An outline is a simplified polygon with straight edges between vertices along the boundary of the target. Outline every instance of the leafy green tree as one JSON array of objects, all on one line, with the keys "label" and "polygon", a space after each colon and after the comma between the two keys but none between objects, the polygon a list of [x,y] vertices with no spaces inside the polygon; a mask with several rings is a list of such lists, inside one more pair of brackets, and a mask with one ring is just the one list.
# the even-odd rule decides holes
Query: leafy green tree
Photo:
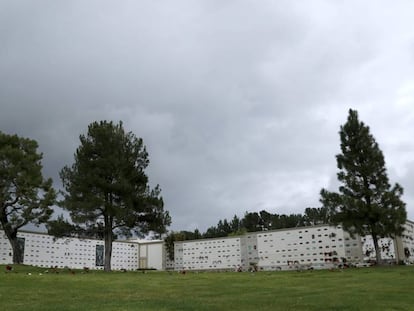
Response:
[{"label": "leafy green tree", "polygon": [[195,229],[194,232],[188,231],[182,231],[176,232],[172,231],[167,234],[164,239],[166,248],[167,254],[170,260],[173,261],[174,259],[174,242],[177,241],[193,240],[200,239],[202,237],[198,229]]},{"label": "leafy green tree", "polygon": [[279,216],[279,224],[280,228],[291,228],[304,226],[304,222],[303,217],[301,214],[291,214],[287,215],[283,214]]},{"label": "leafy green tree", "polygon": [[263,210],[259,212],[259,216],[260,218],[259,223],[261,230],[270,230],[272,227],[274,216],[274,214],[272,214],[264,210]]},{"label": "leafy green tree", "polygon": [[53,188],[51,179],[44,179],[41,172],[42,168],[41,162],[42,158],[42,154],[37,152],[38,145],[36,141],[14,135],[10,135],[0,132],[0,226],[4,231],[11,245],[13,252],[13,263],[23,263],[23,255],[18,243],[17,233],[20,228],[30,223],[37,225],[44,223],[49,219],[53,211],[51,207],[55,202],[56,194]]},{"label": "leafy green tree", "polygon": [[232,231],[231,227],[227,220],[228,219],[223,219],[225,220],[220,220],[217,225],[217,228],[219,237],[225,237],[229,235]]},{"label": "leafy green tree", "polygon": [[320,224],[326,224],[330,223],[329,215],[329,211],[326,207],[314,208],[309,207],[305,209],[304,218],[304,222],[306,226],[312,226]]},{"label": "leafy green tree", "polygon": [[231,231],[234,233],[239,231],[242,227],[241,220],[237,217],[239,216],[235,215],[234,216],[230,223]]},{"label": "leafy green tree", "polygon": [[210,226],[203,235],[203,238],[213,238],[220,237],[220,233],[217,227],[215,226]]},{"label": "leafy green tree", "polygon": [[111,271],[112,242],[115,235],[130,236],[134,234],[141,236],[153,232],[161,234],[166,232],[166,228],[171,222],[168,212],[163,209],[163,202],[158,184],[152,191],[148,185],[148,178],[145,171],[149,163],[148,154],[141,138],[137,138],[132,132],[126,133],[121,122],[117,124],[106,121],[89,124],[87,135],[80,135],[80,145],[76,151],[73,165],[64,167],[60,174],[64,188],[64,198],[60,205],[70,212],[71,219],[74,224],[90,234],[98,234],[103,233],[105,248],[104,271]]},{"label": "leafy green tree", "polygon": [[271,230],[287,228],[291,228],[300,226],[304,226],[304,217],[300,214],[292,214],[286,215],[284,214],[280,215],[276,214],[272,214],[264,210],[263,210],[258,213],[254,212],[245,213],[244,217],[241,221],[243,227],[249,232],[259,231],[264,230]]},{"label": "leafy green tree", "polygon": [[201,239],[202,237],[202,235],[198,229],[196,228],[194,231],[193,236],[194,234],[194,239]]},{"label": "leafy green tree", "polygon": [[349,115],[346,123],[340,129],[341,153],[336,156],[339,171],[337,175],[340,183],[339,192],[330,192],[324,189],[321,190],[321,201],[324,207],[328,208],[331,215],[333,223],[341,223],[345,229],[352,234],[367,235],[372,236],[376,253],[377,263],[381,263],[381,255],[377,240],[382,237],[393,237],[401,234],[406,220],[405,203],[400,199],[404,189],[398,184],[391,187],[387,175],[383,154],[374,138],[370,133],[369,127],[359,121],[357,111],[349,110]]},{"label": "leafy green tree", "polygon": [[171,231],[165,236],[164,240],[167,253],[169,259],[172,261],[174,260],[174,242],[177,241],[181,241],[188,240],[192,239],[188,236],[188,232],[184,231],[177,232]]},{"label": "leafy green tree", "polygon": [[[95,224],[91,224],[87,227],[71,223],[61,214],[57,219],[49,221],[46,226],[49,234],[55,237],[68,237],[87,238],[104,239],[104,234],[105,230],[103,223],[99,222]],[[117,239],[117,235],[113,233],[113,240]]]},{"label": "leafy green tree", "polygon": [[241,228],[228,234],[228,236],[232,236],[232,237],[236,236],[240,236],[246,234],[247,232],[247,230],[245,228],[241,227]]},{"label": "leafy green tree", "polygon": [[256,212],[246,212],[243,219],[242,220],[242,226],[248,231],[246,232],[251,232],[260,231],[261,229],[261,220],[260,215]]},{"label": "leafy green tree", "polygon": [[202,234],[203,238],[208,238],[225,237],[234,232],[233,228],[232,227],[233,224],[228,222],[227,219],[223,219],[225,220],[219,220],[219,221],[216,226],[213,226],[209,227],[203,235]]}]

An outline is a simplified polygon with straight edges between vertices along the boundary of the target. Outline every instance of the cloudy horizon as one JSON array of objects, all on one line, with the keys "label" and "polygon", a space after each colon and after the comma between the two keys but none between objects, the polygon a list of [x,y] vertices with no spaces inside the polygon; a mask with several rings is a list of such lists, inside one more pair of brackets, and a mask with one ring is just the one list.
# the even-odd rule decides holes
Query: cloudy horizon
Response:
[{"label": "cloudy horizon", "polygon": [[358,111],[360,120],[369,126],[384,155],[391,185],[397,182],[404,188],[403,200],[407,205],[408,218],[414,220],[414,142],[412,138],[414,127],[414,3],[410,1],[321,1],[225,1],[69,1],[7,1],[0,2],[0,75],[1,131],[35,139],[43,155],[44,176],[53,178],[55,187],[60,189],[59,170],[73,162],[73,155],[79,144],[79,135],[86,133],[89,123],[101,120],[123,121],[125,130],[142,137],[149,153],[150,164],[147,170],[151,185],[160,184],[166,208],[172,217],[172,230],[205,230],[222,219],[262,210],[280,214],[303,213],[306,207],[318,207],[320,188],[337,189],[335,154],[339,153],[339,127],[346,122],[350,107]]}]

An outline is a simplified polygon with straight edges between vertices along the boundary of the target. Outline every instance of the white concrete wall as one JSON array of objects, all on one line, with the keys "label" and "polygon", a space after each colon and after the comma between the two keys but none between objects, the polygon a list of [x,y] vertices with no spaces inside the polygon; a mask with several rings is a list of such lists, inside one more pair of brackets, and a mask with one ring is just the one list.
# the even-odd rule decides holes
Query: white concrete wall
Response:
[{"label": "white concrete wall", "polygon": [[[95,261],[96,245],[100,244],[103,245],[103,241],[93,240],[82,240],[70,238],[55,239],[54,241],[53,237],[46,234],[27,232],[18,232],[18,238],[25,238],[24,259],[24,264],[45,267],[56,267],[82,268],[87,267],[93,269],[102,267],[95,267]],[[0,231],[0,242],[1,246],[0,253],[3,255],[0,259],[1,264],[12,263],[12,250],[8,240],[3,231]],[[4,256],[6,254],[10,256]]]},{"label": "white concrete wall", "polygon": [[[409,263],[414,263],[414,222],[408,220],[404,226],[405,228],[402,238],[401,236],[403,251],[402,249],[403,260]],[[409,254],[408,258],[405,253],[406,250],[408,250]]]},{"label": "white concrete wall", "polygon": [[[334,227],[325,225],[317,226],[248,233],[243,236],[175,242],[174,255],[174,270],[232,270],[241,266],[245,271],[253,264],[264,270],[274,270],[278,267],[298,264],[302,265],[328,263],[344,258],[349,262],[356,262],[375,258],[371,236],[351,238],[348,233],[344,232],[341,226]],[[76,268],[104,269],[102,266],[96,266],[96,247],[104,244],[102,240],[67,238],[56,239],[46,234],[23,231],[18,233],[18,238],[25,238],[24,264],[43,267]],[[140,268],[140,263],[144,264],[143,268],[154,268],[163,271],[166,267],[166,254],[163,241],[128,240],[130,241],[113,241],[112,268],[116,270],[124,269],[133,270]],[[380,240],[382,258],[391,260],[396,259],[396,248],[407,248],[411,255],[407,258],[401,258],[409,262],[414,262],[414,222],[407,221],[404,232],[399,243],[395,243],[393,239],[386,238]],[[12,249],[4,233],[0,229],[0,264],[7,264],[12,263]],[[405,253],[399,249],[400,255]]]},{"label": "white concrete wall", "polygon": [[242,257],[241,261],[243,270],[247,270],[253,266],[257,265],[259,261],[258,250],[258,241],[257,237],[258,233],[250,232],[251,233],[247,233],[242,237],[241,238],[241,257]]},{"label": "white concrete wall", "polygon": [[[55,239],[47,234],[22,231],[18,233],[18,238],[25,238],[24,260],[24,264],[45,267],[57,267],[62,268],[66,267],[76,269],[88,268],[91,269],[103,269],[103,266],[96,266],[96,249],[97,245],[104,245],[103,240],[89,239],[65,238]],[[112,252],[111,265],[113,270],[135,270],[139,268],[139,247],[141,242],[132,240],[130,241],[114,241],[112,245]],[[149,250],[145,256],[150,268],[163,269],[163,258],[162,249],[164,244],[163,241],[152,241],[145,247],[145,251]],[[3,231],[0,230],[0,264],[8,264],[12,263],[12,250],[9,242]]]},{"label": "white concrete wall", "polygon": [[[401,260],[407,263],[414,263],[414,222],[408,220],[404,225],[404,231],[401,237],[398,237],[397,240],[392,238],[383,238],[379,239],[379,245],[381,252],[381,259],[392,261]],[[366,260],[374,260],[376,259],[373,241],[371,236],[366,236],[362,238],[362,250],[365,257],[363,258]],[[406,256],[405,251],[408,250],[409,256]]]},{"label": "white concrete wall", "polygon": [[235,269],[240,266],[245,270],[255,265],[262,270],[276,270],[301,265],[341,263],[344,259],[348,262],[357,262],[362,261],[361,241],[359,237],[352,238],[339,226],[320,225],[322,226],[283,229],[278,230],[247,233],[243,236],[235,237],[221,238],[175,242],[174,252],[175,256],[175,270],[203,270],[226,269]]},{"label": "white concrete wall", "polygon": [[233,270],[242,265],[241,256],[241,237],[228,237],[226,238],[206,239],[190,241],[176,242],[175,245],[176,263],[175,270]]},{"label": "white concrete wall", "polygon": [[171,260],[169,256],[169,254],[166,248],[165,243],[164,245],[163,253],[164,261],[164,269],[167,270],[174,270],[174,260]]},{"label": "white concrete wall", "polygon": [[344,242],[344,233],[341,227],[321,226],[309,227],[285,229],[273,231],[265,231],[257,234],[259,260],[258,265],[260,269],[267,270],[281,269],[287,266],[307,265],[316,264],[340,262],[346,257]]},{"label": "white concrete wall", "polygon": [[[382,238],[378,240],[382,260],[388,260],[392,261],[396,260],[395,245],[393,238]],[[373,240],[371,236],[363,236],[362,239],[362,250],[364,257],[364,261],[372,260],[376,260],[376,255]]]},{"label": "white concrete wall", "polygon": [[138,269],[138,251],[139,245],[135,243],[131,242],[122,241],[115,241],[112,245],[112,254],[111,263],[112,269],[117,270],[125,269],[126,270],[134,270]]},{"label": "white concrete wall", "polygon": [[362,251],[362,241],[360,236],[356,235],[352,238],[349,233],[344,231],[343,236],[345,251],[346,256],[345,257],[347,261],[352,263],[360,262],[362,261],[364,257]]},{"label": "white concrete wall", "polygon": [[184,245],[183,247],[184,242],[182,241],[178,241],[174,242],[174,270],[175,270],[179,271],[184,269],[183,261],[183,257]]}]

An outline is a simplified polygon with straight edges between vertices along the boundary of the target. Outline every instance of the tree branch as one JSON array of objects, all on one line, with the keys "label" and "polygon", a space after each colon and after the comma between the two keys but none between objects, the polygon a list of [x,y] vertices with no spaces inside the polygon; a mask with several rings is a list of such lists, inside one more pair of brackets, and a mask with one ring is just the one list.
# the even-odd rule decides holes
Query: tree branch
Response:
[{"label": "tree branch", "polygon": [[19,200],[20,198],[21,197],[17,196],[16,197],[13,201],[9,202],[6,202],[4,206],[5,206],[5,208],[15,205]]},{"label": "tree branch", "polygon": [[[11,212],[6,213],[6,216],[8,216],[14,213],[15,212],[17,212],[23,209],[23,207],[15,207],[15,206],[9,211]],[[7,209],[7,206],[6,207]]]}]

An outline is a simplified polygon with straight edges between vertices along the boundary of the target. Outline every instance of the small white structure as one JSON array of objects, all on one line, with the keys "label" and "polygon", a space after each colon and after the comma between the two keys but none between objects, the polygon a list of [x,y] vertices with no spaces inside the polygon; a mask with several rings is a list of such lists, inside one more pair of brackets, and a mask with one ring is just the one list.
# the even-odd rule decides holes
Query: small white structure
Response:
[{"label": "small white structure", "polygon": [[138,253],[139,257],[138,266],[139,269],[149,269],[164,270],[166,269],[165,262],[165,251],[164,242],[161,240],[136,240],[137,245],[139,249]]}]

